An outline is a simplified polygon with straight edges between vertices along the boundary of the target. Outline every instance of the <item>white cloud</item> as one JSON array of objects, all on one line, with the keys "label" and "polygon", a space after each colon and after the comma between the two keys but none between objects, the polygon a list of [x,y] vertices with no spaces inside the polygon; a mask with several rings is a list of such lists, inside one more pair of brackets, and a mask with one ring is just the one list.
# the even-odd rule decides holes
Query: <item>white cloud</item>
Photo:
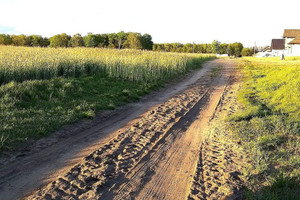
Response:
[{"label": "white cloud", "polygon": [[205,0],[187,0],[183,1],[165,0],[154,0],[150,1],[140,0],[110,0],[108,1],[96,0],[0,0],[0,27],[11,27],[15,33],[38,34],[48,37],[63,32],[70,34],[80,33],[84,35],[88,32],[101,33],[117,32],[121,30],[148,33],[152,35],[154,42],[185,42],[209,43],[216,39],[222,42],[232,42],[239,41],[243,43],[247,46],[253,45],[255,41],[259,45],[263,45],[270,44],[271,38],[279,38],[282,34],[284,28],[300,28],[297,6],[297,0],[287,0],[283,3],[269,0],[262,1],[256,0],[249,1],[231,0],[213,0],[209,1]]}]

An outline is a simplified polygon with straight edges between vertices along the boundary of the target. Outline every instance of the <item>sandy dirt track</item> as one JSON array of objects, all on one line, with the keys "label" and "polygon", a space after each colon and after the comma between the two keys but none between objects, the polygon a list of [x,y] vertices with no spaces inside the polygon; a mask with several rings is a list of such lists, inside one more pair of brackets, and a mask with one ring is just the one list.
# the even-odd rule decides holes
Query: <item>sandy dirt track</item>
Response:
[{"label": "sandy dirt track", "polygon": [[[71,128],[63,137],[55,136],[38,144],[44,144],[33,147],[24,157],[3,160],[4,165],[0,169],[0,196],[4,199],[20,199],[26,196],[26,199],[188,199],[208,199],[215,191],[210,192],[201,186],[201,182],[208,187],[209,180],[203,176],[203,156],[208,162],[219,156],[225,156],[221,152],[226,152],[217,148],[223,148],[208,137],[207,130],[211,130],[211,121],[216,115],[217,106],[221,104],[221,100],[226,90],[230,85],[234,69],[230,60],[215,60],[206,63],[204,67],[180,82],[158,92],[152,94],[137,103],[130,104],[114,112],[108,114],[104,120],[101,115],[92,122],[82,123]],[[215,197],[226,196],[229,192],[221,192]],[[210,158],[208,153],[210,150],[218,155]],[[230,169],[234,169],[232,162],[228,161],[224,168],[230,165]],[[216,151],[212,150],[212,146],[216,146]],[[210,168],[208,175],[212,172]]]},{"label": "sandy dirt track", "polygon": [[212,120],[201,133],[203,139],[200,148],[199,156],[196,170],[194,173],[193,181],[188,198],[188,200],[204,199],[213,200],[223,199],[230,200],[237,199],[242,199],[242,194],[241,190],[246,180],[241,175],[244,165],[247,161],[246,156],[241,146],[233,139],[234,137],[227,129],[225,121],[229,116],[233,114],[238,110],[240,105],[237,101],[237,92],[241,86],[239,80],[240,79],[239,74],[236,73],[231,76],[229,84],[226,87]]}]

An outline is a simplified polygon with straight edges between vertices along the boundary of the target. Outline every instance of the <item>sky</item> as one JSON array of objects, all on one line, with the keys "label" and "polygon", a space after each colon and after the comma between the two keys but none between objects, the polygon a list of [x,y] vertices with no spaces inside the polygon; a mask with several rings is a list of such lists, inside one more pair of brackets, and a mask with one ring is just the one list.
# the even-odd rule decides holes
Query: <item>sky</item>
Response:
[{"label": "sky", "polygon": [[147,33],[151,35],[155,43],[173,42],[190,43],[210,43],[217,40],[223,43],[241,42],[246,46],[261,46],[270,45],[272,39],[281,38],[283,34],[284,29],[300,29],[300,15],[298,5],[300,0],[253,0],[249,1],[237,0],[126,0],[0,0],[0,33],[9,34],[25,34],[29,35],[34,34],[50,37],[56,34],[65,33],[72,35],[79,33],[85,36],[88,32],[97,33],[109,33],[122,31],[129,32],[138,32],[143,34]]}]

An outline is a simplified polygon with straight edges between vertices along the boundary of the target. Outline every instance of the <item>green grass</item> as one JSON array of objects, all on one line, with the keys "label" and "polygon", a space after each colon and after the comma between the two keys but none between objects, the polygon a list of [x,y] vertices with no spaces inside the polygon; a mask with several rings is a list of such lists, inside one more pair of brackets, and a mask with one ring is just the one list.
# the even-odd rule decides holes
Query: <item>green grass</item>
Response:
[{"label": "green grass", "polygon": [[234,139],[241,143],[251,163],[245,164],[244,176],[248,180],[247,185],[248,190],[245,193],[245,199],[299,199],[300,179],[300,79],[300,61],[296,59],[282,61],[273,59],[259,59],[250,58],[239,60],[239,65],[244,76],[242,88],[239,93],[238,98],[244,108],[229,119],[229,126],[235,137]]},{"label": "green grass", "polygon": [[141,96],[156,88],[157,84],[128,81],[124,80],[122,81],[112,78],[96,75],[77,78],[57,78],[49,80],[44,80],[26,81],[22,83],[11,82],[0,87],[0,120],[0,128],[1,150],[12,150],[14,146],[23,142],[30,138],[38,138],[43,137],[56,130],[63,125],[71,123],[80,119],[86,118],[90,119],[94,117],[96,112],[100,110],[113,109],[125,103],[137,100]]},{"label": "green grass", "polygon": [[[13,150],[25,141],[45,137],[62,127],[64,125],[73,123],[81,119],[90,119],[94,118],[96,113],[102,110],[114,109],[121,105],[137,100],[145,94],[162,86],[169,81],[194,69],[201,67],[202,63],[212,58],[211,56],[193,55],[183,55],[124,50],[125,51],[98,49],[57,49],[25,48],[7,47],[5,54],[0,55],[6,59],[0,62],[0,76],[5,79],[0,86],[0,153]],[[100,62],[95,64],[94,73],[82,73],[78,76],[74,75],[66,76],[61,76],[55,75],[56,69],[56,64],[63,62],[65,58],[71,62],[74,57],[74,61],[72,65],[67,64],[63,66],[64,71],[70,68],[70,73],[76,72],[76,63],[82,58],[84,58],[83,62],[87,61]],[[17,57],[10,58],[4,55],[17,54],[23,53],[36,53],[29,56],[27,61],[23,66],[21,62],[26,56],[19,59],[18,61]],[[103,60],[109,61],[105,65],[105,70],[98,71]],[[39,65],[44,63],[43,60],[47,63],[53,64],[53,69],[48,65]],[[10,73],[11,69],[11,76],[7,78],[3,74]],[[46,59],[48,53],[54,60]],[[87,65],[82,65],[82,72],[84,72]],[[49,76],[38,76],[47,73]],[[14,67],[12,63],[20,63]],[[57,57],[54,56],[59,53],[63,53]],[[11,53],[7,50],[15,50]],[[41,57],[35,57],[38,55],[44,55]],[[103,56],[98,59],[97,56]]]},{"label": "green grass", "polygon": [[250,200],[254,199],[269,200],[299,200],[299,194],[300,196],[299,187],[299,181],[295,178],[285,177],[281,174],[280,174],[273,183],[268,186],[265,186],[260,189],[260,191],[255,193],[249,189],[244,192],[244,198]]}]

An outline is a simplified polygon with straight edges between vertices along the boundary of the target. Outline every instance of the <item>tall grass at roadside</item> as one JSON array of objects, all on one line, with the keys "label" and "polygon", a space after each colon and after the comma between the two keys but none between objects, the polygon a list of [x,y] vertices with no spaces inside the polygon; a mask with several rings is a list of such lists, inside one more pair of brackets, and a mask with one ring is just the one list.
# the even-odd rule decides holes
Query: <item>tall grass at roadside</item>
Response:
[{"label": "tall grass at roadside", "polygon": [[200,68],[202,63],[214,57],[213,55],[163,53],[133,50],[100,49],[84,48],[65,49],[18,47],[0,46],[0,152],[13,149],[26,141],[44,137],[63,126],[84,118],[93,118],[98,111],[115,108],[125,103],[137,100],[143,95],[161,86],[168,81],[181,75],[193,69]]},{"label": "tall grass at roadside", "polygon": [[298,199],[300,194],[300,89],[300,59],[296,58],[292,58],[282,61],[276,58],[259,59],[255,58],[245,58],[238,61],[238,64],[244,76],[243,80],[244,82],[238,98],[245,108],[231,118],[229,123],[231,131],[235,134],[235,139],[241,143],[245,150],[245,154],[248,154],[251,162],[247,164],[244,174],[248,181],[247,185],[248,189],[245,195],[245,199]]}]

